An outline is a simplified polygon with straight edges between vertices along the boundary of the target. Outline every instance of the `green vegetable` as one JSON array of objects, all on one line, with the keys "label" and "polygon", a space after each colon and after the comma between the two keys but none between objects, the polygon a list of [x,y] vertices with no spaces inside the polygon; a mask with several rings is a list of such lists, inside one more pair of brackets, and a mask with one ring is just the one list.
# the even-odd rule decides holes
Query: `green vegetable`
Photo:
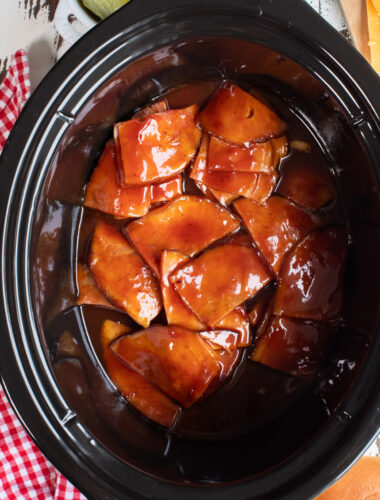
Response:
[{"label": "green vegetable", "polygon": [[106,18],[108,16],[114,12],[128,2],[130,0],[82,0],[85,7],[92,12],[97,16],[102,19]]}]

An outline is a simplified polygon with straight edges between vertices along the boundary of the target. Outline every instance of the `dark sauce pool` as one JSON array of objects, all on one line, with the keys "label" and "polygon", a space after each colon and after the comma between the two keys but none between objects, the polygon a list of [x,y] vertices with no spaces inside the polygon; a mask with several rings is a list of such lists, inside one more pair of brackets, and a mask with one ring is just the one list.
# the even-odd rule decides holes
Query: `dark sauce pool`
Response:
[{"label": "dark sauce pool", "polygon": [[[44,251],[39,251],[41,268],[56,278],[47,280],[41,274],[40,281],[51,285],[44,285],[45,296],[51,298],[45,305],[46,315],[42,319],[54,370],[63,394],[76,416],[100,442],[118,456],[136,467],[173,480],[179,477],[184,481],[211,482],[237,480],[264,470],[284,460],[304,444],[321,428],[338,404],[339,396],[347,390],[351,379],[344,375],[357,367],[357,361],[368,346],[367,336],[357,331],[347,331],[346,324],[339,325],[317,376],[305,379],[295,378],[251,361],[247,357],[252,348],[244,349],[239,363],[233,374],[217,392],[182,411],[174,426],[167,430],[146,419],[121,397],[107,375],[102,365],[102,354],[99,339],[100,328],[105,319],[119,321],[137,330],[142,329],[123,313],[102,307],[74,305],[77,289],[75,271],[77,262],[85,262],[89,240],[97,222],[103,220],[123,228],[128,221],[116,221],[110,216],[76,205],[55,201],[49,203],[48,215],[42,229],[41,250],[55,244],[54,232],[61,224],[65,229],[65,235],[60,240],[58,252],[60,260],[54,262],[43,262]],[[300,140],[307,142],[311,148],[309,153],[293,151],[282,161],[279,169],[282,174],[297,165],[306,162],[334,179],[334,172],[321,145],[295,107],[290,107],[287,98],[259,82],[253,87],[245,81],[238,81],[241,88],[260,94],[288,124],[287,141]],[[221,82],[212,80],[190,83],[163,94],[171,108],[183,107],[193,104],[203,105],[213,91]],[[346,223],[345,207],[339,185],[335,185],[338,196],[336,200],[321,210],[327,223]],[[201,194],[194,182],[186,178],[183,191],[192,194]],[[153,323],[165,323],[165,317],[162,311]]]}]

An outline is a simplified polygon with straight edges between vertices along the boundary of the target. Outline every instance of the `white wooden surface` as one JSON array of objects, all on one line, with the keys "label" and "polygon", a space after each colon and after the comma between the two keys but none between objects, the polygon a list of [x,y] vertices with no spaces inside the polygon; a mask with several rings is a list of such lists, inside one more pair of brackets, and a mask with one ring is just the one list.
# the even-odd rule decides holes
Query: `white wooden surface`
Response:
[{"label": "white wooden surface", "polygon": [[[0,0],[2,11],[0,18],[0,71],[5,70],[12,53],[21,48],[25,48],[28,53],[31,69],[31,76],[32,88],[33,90],[43,77],[54,64],[57,59],[67,50],[69,44],[61,40],[55,30],[51,19],[57,0],[48,0],[42,3],[41,0]],[[347,31],[342,13],[337,0],[307,0],[309,4],[339,31],[347,36]],[[373,455],[380,455],[380,437],[376,442],[368,449],[366,454]]]}]

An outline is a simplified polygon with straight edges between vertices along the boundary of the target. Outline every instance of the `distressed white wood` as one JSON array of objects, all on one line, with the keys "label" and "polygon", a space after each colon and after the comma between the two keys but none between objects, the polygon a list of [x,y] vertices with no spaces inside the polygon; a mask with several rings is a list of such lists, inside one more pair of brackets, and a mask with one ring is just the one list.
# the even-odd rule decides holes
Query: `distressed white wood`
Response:
[{"label": "distressed white wood", "polygon": [[21,6],[17,0],[0,0],[3,8],[1,12],[6,12],[6,15],[0,16],[0,57],[2,64],[9,63],[11,55],[20,48],[25,48],[29,55],[31,66],[31,79],[33,88],[38,84],[41,79],[48,70],[54,64],[56,56],[57,37],[52,23],[48,21],[48,13],[46,8],[42,8],[35,19],[32,13],[29,19],[29,11],[24,9],[24,2]]}]

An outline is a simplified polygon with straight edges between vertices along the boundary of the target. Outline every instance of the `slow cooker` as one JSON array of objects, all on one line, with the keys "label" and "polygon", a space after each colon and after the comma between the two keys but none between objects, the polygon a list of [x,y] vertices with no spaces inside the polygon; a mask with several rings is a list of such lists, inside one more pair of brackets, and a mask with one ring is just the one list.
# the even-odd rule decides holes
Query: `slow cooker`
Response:
[{"label": "slow cooker", "polygon": [[[3,386],[21,422],[47,458],[90,499],[152,498],[159,499],[310,499],[338,478],[359,457],[377,433],[379,425],[380,285],[380,116],[379,78],[354,48],[301,0],[134,0],[83,37],[54,67],[28,101],[10,136],[0,159],[1,267],[1,332],[0,369]],[[217,439],[177,437],[139,417],[111,386],[88,339],[86,311],[75,305],[75,285],[72,274],[76,256],[75,233],[82,216],[81,191],[106,140],[111,136],[113,123],[126,117],[153,97],[185,82],[224,77],[269,91],[291,109],[320,142],[346,205],[350,231],[350,254],[345,287],[347,319],[312,385],[287,404],[255,424],[248,433]],[[62,365],[53,364],[57,338],[65,329],[75,333],[80,361],[68,357]]]}]

